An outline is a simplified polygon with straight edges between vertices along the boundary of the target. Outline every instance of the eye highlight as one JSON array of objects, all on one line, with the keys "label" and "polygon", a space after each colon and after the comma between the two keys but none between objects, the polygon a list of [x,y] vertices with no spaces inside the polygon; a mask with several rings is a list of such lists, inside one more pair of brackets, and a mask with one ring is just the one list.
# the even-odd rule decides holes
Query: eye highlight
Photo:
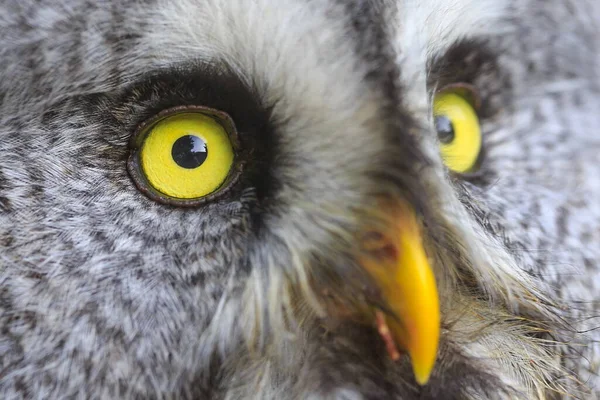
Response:
[{"label": "eye highlight", "polygon": [[447,167],[455,173],[469,173],[476,169],[478,160],[482,149],[482,138],[479,120],[474,107],[458,90],[448,89],[437,94],[434,99],[433,108],[435,126],[440,144],[441,155]]},{"label": "eye highlight", "polygon": [[128,165],[131,174],[139,189],[153,199],[175,205],[192,205],[215,195],[235,177],[234,161],[235,157],[235,126],[226,114],[214,110],[199,108],[182,110],[168,110],[153,119],[140,128],[133,145],[134,149]]}]

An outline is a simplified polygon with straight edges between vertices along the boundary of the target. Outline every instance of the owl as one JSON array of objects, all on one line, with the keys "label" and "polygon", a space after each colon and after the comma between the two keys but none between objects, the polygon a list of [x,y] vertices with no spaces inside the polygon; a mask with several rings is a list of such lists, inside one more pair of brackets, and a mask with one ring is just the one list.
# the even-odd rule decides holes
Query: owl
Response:
[{"label": "owl", "polygon": [[600,397],[600,84],[600,2],[593,0],[72,0],[6,0],[0,3],[0,398],[7,399],[590,399]]}]

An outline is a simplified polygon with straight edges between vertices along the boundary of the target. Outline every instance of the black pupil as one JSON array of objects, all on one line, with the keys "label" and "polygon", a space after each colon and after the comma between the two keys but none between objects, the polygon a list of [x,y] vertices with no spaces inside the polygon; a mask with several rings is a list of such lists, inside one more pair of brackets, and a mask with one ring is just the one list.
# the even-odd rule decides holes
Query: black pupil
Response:
[{"label": "black pupil", "polygon": [[172,148],[172,159],[180,166],[187,169],[193,169],[198,167],[203,164],[207,157],[208,151],[205,141],[199,137],[191,135],[186,135],[176,140]]},{"label": "black pupil", "polygon": [[451,143],[454,139],[455,135],[454,128],[450,119],[446,116],[441,115],[435,117],[435,125],[440,142],[446,144]]}]

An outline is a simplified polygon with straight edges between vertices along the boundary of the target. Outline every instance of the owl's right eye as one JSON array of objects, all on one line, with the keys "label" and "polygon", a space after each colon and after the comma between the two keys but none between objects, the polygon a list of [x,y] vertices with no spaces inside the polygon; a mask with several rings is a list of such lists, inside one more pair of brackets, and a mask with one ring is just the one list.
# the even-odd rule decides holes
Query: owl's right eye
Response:
[{"label": "owl's right eye", "polygon": [[235,159],[234,147],[231,136],[235,129],[231,120],[226,116],[214,110],[208,112],[204,109],[186,109],[167,113],[156,118],[140,129],[129,164],[129,170],[138,187],[151,198],[171,204],[182,205],[204,199],[217,193],[230,178]]}]

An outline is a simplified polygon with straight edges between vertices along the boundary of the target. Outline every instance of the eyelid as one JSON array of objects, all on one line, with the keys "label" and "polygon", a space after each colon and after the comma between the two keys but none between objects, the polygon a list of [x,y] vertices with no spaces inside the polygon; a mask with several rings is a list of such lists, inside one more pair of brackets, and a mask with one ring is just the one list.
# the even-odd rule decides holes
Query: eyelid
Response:
[{"label": "eyelid", "polygon": [[214,118],[221,123],[229,135],[234,150],[239,150],[239,137],[235,123],[227,113],[208,107],[194,105],[190,106],[181,106],[171,107],[161,111],[154,116],[146,120],[139,125],[131,137],[129,145],[130,149],[136,149],[141,145],[149,129],[163,119],[176,114],[186,112],[205,114]]},{"label": "eyelid", "polygon": [[435,95],[438,95],[442,93],[451,91],[459,95],[469,102],[478,115],[481,108],[482,100],[478,90],[475,86],[468,83],[460,82],[456,83],[448,84],[436,91]]}]

